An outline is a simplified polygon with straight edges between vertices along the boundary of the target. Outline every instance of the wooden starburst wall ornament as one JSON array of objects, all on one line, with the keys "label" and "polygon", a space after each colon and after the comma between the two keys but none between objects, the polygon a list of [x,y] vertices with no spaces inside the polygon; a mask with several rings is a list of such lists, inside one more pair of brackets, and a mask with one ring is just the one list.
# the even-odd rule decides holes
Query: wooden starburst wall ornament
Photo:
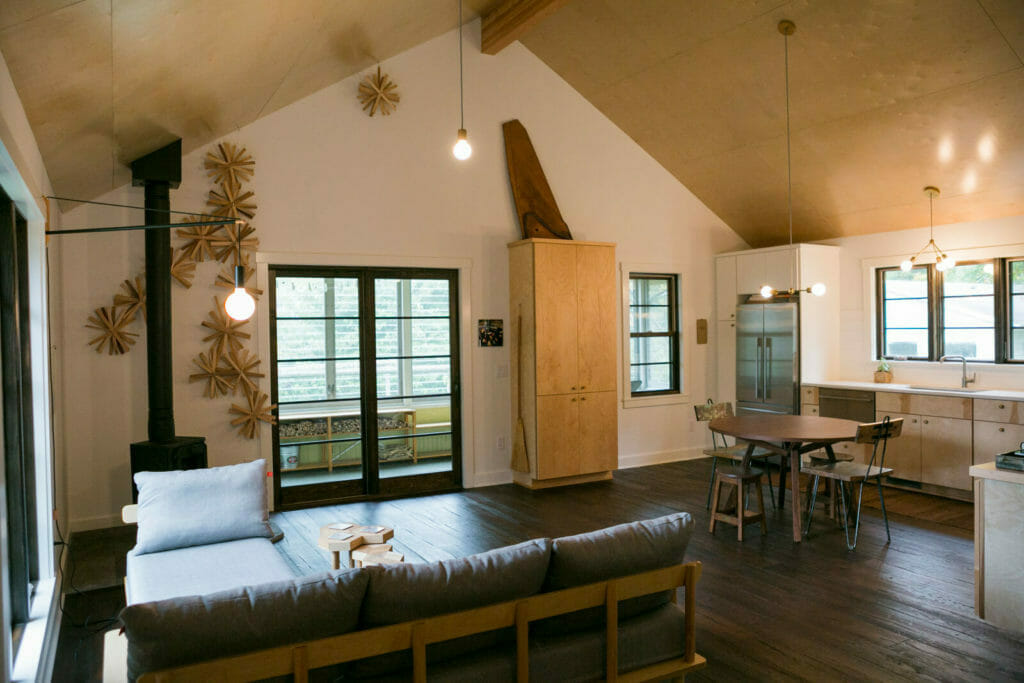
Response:
[{"label": "wooden starburst wall ornament", "polygon": [[259,391],[246,391],[246,405],[231,404],[229,412],[240,416],[231,421],[231,425],[239,427],[240,433],[250,439],[255,438],[260,422],[274,424],[276,420],[273,415],[273,411],[278,406],[274,405],[267,405],[269,398],[267,394]]},{"label": "wooden starburst wall ornament", "polygon": [[113,303],[115,307],[123,306],[127,307],[123,315],[130,320],[134,320],[137,313],[141,310],[144,319],[146,319],[146,297],[144,281],[144,276],[135,276],[134,281],[125,279],[120,288],[125,292],[116,294],[113,299]]},{"label": "wooden starburst wall ornament", "polygon": [[221,303],[215,295],[214,300],[214,307],[209,313],[209,317],[200,324],[210,330],[210,334],[203,338],[203,342],[210,342],[212,351],[218,359],[225,357],[228,352],[242,348],[242,339],[249,339],[252,335],[239,329],[249,321],[237,321],[229,317],[226,313],[222,301]]},{"label": "wooden starburst wall ornament", "polygon": [[[214,244],[223,239],[222,226],[194,226],[186,228],[177,228],[177,237],[185,240],[182,250],[193,262],[200,262],[214,259]],[[179,222],[195,222],[205,220],[205,216],[187,216]]]},{"label": "wooden starburst wall ornament", "polygon": [[259,246],[259,239],[254,236],[255,230],[247,221],[224,226],[224,232],[220,239],[214,242],[215,251],[214,255],[217,260],[223,263],[227,262],[229,258],[233,259],[233,266],[241,265],[240,256],[244,261],[248,261],[248,252],[256,250]]},{"label": "wooden starburst wall ornament", "polygon": [[226,359],[228,368],[226,372],[234,382],[235,388],[242,387],[249,395],[258,390],[258,379],[264,377],[264,373],[256,372],[261,361],[255,354],[251,354],[247,349],[243,348],[236,351],[229,352]]},{"label": "wooden starburst wall ornament", "polygon": [[[258,300],[264,291],[249,283],[254,280],[255,270],[250,264],[247,258],[244,263],[244,286],[246,290],[253,298]],[[230,267],[221,270],[218,274],[214,284],[219,287],[234,291],[235,287],[234,272],[234,268]]]},{"label": "wooden starburst wall ornament", "polygon": [[213,350],[204,353],[200,353],[193,361],[200,371],[189,376],[189,382],[202,381],[206,382],[205,395],[209,398],[214,398],[218,395],[226,395],[235,391],[238,382],[229,367],[221,365]]},{"label": "wooden starburst wall ornament", "polygon": [[213,207],[213,214],[217,216],[235,218],[253,218],[258,206],[253,202],[249,201],[255,194],[251,191],[242,192],[241,185],[228,182],[220,184],[220,191],[210,190],[207,202],[209,206]]},{"label": "wooden starburst wall ornament", "polygon": [[171,259],[172,263],[170,271],[172,277],[182,286],[187,289],[191,288],[195,276],[196,266],[196,262],[191,256],[188,251],[176,249],[172,251]]},{"label": "wooden starburst wall ornament", "polygon": [[363,105],[363,110],[368,112],[371,117],[378,111],[386,116],[396,110],[400,97],[397,91],[397,86],[388,74],[382,74],[379,64],[376,73],[366,75],[359,84],[358,96]]},{"label": "wooden starburst wall ornament", "polygon": [[245,148],[226,142],[217,145],[216,152],[208,152],[205,159],[205,167],[208,171],[207,175],[213,179],[215,183],[222,185],[240,186],[242,182],[250,181],[254,172],[255,161]]},{"label": "wooden starburst wall ornament", "polygon": [[102,353],[104,348],[108,348],[108,355],[119,355],[127,353],[136,342],[138,334],[129,332],[125,328],[135,317],[126,315],[126,311],[120,311],[114,306],[109,308],[103,307],[95,309],[94,315],[89,317],[86,327],[99,330],[100,334],[88,342],[96,347],[97,353]]}]

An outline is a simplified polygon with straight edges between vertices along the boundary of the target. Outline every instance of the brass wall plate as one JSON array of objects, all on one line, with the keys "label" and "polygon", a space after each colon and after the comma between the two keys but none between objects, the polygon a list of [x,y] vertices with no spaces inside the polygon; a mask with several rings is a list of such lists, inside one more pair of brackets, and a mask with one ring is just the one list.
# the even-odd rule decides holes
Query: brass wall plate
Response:
[{"label": "brass wall plate", "polygon": [[707,344],[708,340],[708,323],[707,319],[697,319],[696,324],[696,343],[699,345]]}]

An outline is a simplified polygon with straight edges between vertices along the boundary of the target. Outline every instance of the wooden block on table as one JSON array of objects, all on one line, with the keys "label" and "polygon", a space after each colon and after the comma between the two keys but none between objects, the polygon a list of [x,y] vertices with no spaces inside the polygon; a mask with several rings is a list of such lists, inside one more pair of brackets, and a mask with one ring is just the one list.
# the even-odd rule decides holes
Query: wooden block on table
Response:
[{"label": "wooden block on table", "polygon": [[318,547],[333,552],[349,551],[364,544],[364,537],[355,531],[358,527],[354,524],[345,529],[343,524],[334,524],[321,527]]},{"label": "wooden block on table", "polygon": [[362,560],[362,566],[388,565],[402,563],[404,560],[404,555],[393,551],[385,551],[368,555],[366,559]]},{"label": "wooden block on table", "polygon": [[365,544],[353,550],[351,554],[351,558],[353,562],[363,562],[369,557],[376,554],[393,550],[392,545],[387,543],[379,544]]},{"label": "wooden block on table", "polygon": [[383,544],[394,536],[394,530],[390,528],[378,525],[365,525],[361,526],[354,526],[346,532],[361,536],[364,544]]}]

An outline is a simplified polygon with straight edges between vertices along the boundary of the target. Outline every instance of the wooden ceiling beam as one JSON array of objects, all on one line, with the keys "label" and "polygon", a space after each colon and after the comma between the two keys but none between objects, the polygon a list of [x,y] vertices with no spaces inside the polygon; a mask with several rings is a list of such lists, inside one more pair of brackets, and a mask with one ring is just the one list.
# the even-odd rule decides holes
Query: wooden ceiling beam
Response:
[{"label": "wooden ceiling beam", "polygon": [[567,3],[569,0],[505,0],[482,19],[481,51],[486,54],[495,55],[510,44],[524,36],[532,27]]}]

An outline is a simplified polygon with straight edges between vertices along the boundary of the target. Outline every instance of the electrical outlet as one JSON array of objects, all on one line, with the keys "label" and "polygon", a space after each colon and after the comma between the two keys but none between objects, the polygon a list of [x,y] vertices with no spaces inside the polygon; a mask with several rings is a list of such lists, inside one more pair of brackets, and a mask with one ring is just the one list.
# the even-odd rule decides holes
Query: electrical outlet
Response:
[{"label": "electrical outlet", "polygon": [[509,363],[498,363],[496,370],[496,376],[498,379],[509,378]]},{"label": "electrical outlet", "polygon": [[496,440],[496,447],[498,451],[504,451],[506,448],[506,436],[498,436]]}]

